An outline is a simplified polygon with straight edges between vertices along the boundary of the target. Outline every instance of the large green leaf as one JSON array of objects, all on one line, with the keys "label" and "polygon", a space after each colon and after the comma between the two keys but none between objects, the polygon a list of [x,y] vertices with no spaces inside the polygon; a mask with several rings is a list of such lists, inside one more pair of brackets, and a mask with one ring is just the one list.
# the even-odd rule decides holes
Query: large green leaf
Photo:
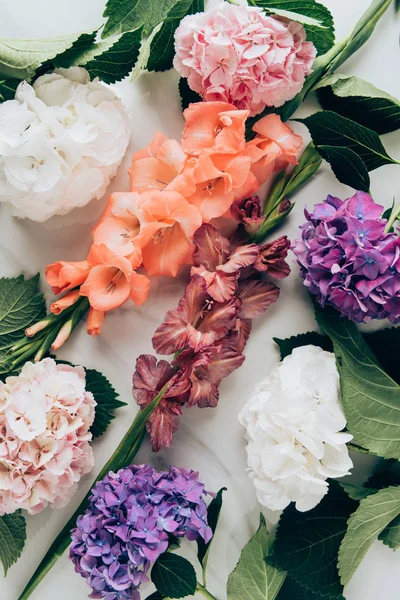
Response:
[{"label": "large green leaf", "polygon": [[[227,488],[223,487],[218,492],[215,497],[210,503],[208,507],[207,514],[207,520],[208,524],[212,531],[214,536],[218,524],[221,508],[222,510],[222,498],[223,492],[227,490]],[[206,544],[200,536],[197,540],[198,551],[197,555],[199,561],[203,568],[204,572],[207,566],[207,565],[210,548],[213,538]]]},{"label": "large green leaf", "polygon": [[400,101],[365,81],[355,76],[348,76],[340,74],[335,74],[323,79],[317,88],[319,99],[323,107],[336,112],[382,134],[396,130],[400,128]]},{"label": "large green leaf", "polygon": [[358,330],[357,326],[349,320],[340,317],[339,313],[332,309],[323,309],[316,304],[316,317],[321,329],[332,339],[341,383],[342,403],[346,418],[349,431],[353,434],[356,442],[373,453],[386,458],[400,458],[400,387],[383,369]]},{"label": "large green leaf", "polygon": [[98,77],[103,81],[107,83],[113,83],[122,79],[128,75],[132,70],[138,58],[141,44],[142,32],[142,28],[137,29],[137,30],[105,39],[95,43],[96,32],[89,34],[82,34],[70,49],[55,58],[53,62],[55,66],[65,67],[76,66],[84,66],[89,72],[92,77]]},{"label": "large green leaf", "polygon": [[259,529],[243,549],[238,563],[234,570],[229,576],[227,586],[227,600],[274,600],[278,594],[286,577],[286,573],[266,562],[265,558],[272,554],[274,539],[267,529],[264,517],[261,514]]},{"label": "large green leaf", "polygon": [[[289,576],[287,576],[279,593],[276,600],[321,600],[320,594],[314,594],[308,589],[302,586]],[[335,600],[344,600],[344,597],[342,595],[335,597]]]},{"label": "large green leaf", "polygon": [[127,405],[118,399],[118,395],[113,387],[106,377],[101,373],[92,369],[86,369],[86,389],[93,394],[94,398],[97,403],[95,410],[95,418],[91,430],[94,438],[101,436],[107,429],[110,423],[115,417],[114,411],[120,407]]},{"label": "large green leaf", "polygon": [[347,495],[336,481],[331,481],[328,493],[316,508],[304,513],[300,512],[292,505],[285,509],[281,518],[276,536],[273,558],[274,564],[287,572],[296,582],[305,587],[320,598],[335,598],[342,593],[343,588],[340,582],[336,561],[339,548],[347,529],[347,522],[349,517],[357,507],[357,503]]},{"label": "large green leaf", "polygon": [[398,162],[389,156],[376,132],[338,114],[331,111],[320,111],[306,118],[297,120],[305,124],[308,128],[316,146],[336,146],[348,148],[356,153],[362,160],[369,171],[386,164],[396,163]]},{"label": "large green leaf", "polygon": [[70,47],[79,38],[80,34],[76,33],[65,36],[35,40],[9,39],[0,39],[0,74],[4,75],[8,78],[23,79],[30,79],[34,74],[36,69],[43,63],[50,60]]},{"label": "large green leaf", "polygon": [[19,558],[23,550],[26,538],[26,526],[25,519],[18,511],[12,514],[7,514],[0,517],[0,560],[2,563],[4,571],[4,575],[6,576],[8,570]]},{"label": "large green leaf", "polygon": [[190,89],[187,82],[187,78],[181,78],[179,81],[179,89],[181,100],[182,110],[184,110],[192,103],[201,102],[202,98],[195,92]]},{"label": "large green leaf", "polygon": [[390,487],[381,490],[374,494],[360,501],[359,507],[350,518],[348,524],[348,528],[340,547],[338,565],[342,584],[347,585],[351,579],[369,549],[380,533],[386,528],[388,524],[400,514],[400,487]]},{"label": "large green leaf", "polygon": [[0,279],[0,362],[4,359],[6,352],[15,344],[24,337],[25,329],[45,316],[46,312],[46,308],[44,298],[39,289],[39,274],[29,279],[25,279],[23,275],[15,278],[4,278]]},{"label": "large green leaf", "polygon": [[319,54],[323,54],[329,50],[333,45],[335,40],[333,18],[329,10],[322,4],[313,0],[255,0],[254,4],[262,8],[267,12],[271,14],[277,14],[299,22],[303,23],[307,34],[307,41],[313,42],[316,47]]},{"label": "large green leaf", "polygon": [[173,59],[175,55],[174,38],[175,32],[182,18],[188,14],[192,14],[204,11],[204,0],[180,0],[169,12],[167,17],[160,30],[154,38],[151,44],[150,55],[147,65],[148,71],[164,71],[172,68],[173,64]]},{"label": "large green leaf", "polygon": [[363,161],[354,151],[349,148],[337,146],[319,145],[318,149],[322,157],[330,163],[332,170],[339,181],[357,190],[369,192],[370,184],[370,179],[368,170]]},{"label": "large green leaf", "polygon": [[160,23],[165,20],[170,10],[174,7],[178,0],[108,0],[104,13],[107,20],[102,33],[103,38],[114,35],[118,35],[130,31],[136,30],[143,26],[144,32],[147,35],[156,26]]},{"label": "large green leaf", "polygon": [[153,566],[151,573],[151,579],[158,591],[164,596],[171,598],[183,598],[194,594],[196,590],[197,580],[195,570],[189,561],[172,553],[168,552],[161,554]]}]

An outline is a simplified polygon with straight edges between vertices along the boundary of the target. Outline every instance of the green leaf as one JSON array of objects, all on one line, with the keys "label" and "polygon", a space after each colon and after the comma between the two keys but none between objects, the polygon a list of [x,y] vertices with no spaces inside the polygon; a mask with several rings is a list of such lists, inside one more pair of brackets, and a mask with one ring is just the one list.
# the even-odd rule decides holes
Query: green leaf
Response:
[{"label": "green leaf", "polygon": [[86,390],[92,393],[97,404],[95,408],[95,418],[91,429],[94,439],[104,434],[111,422],[115,417],[114,411],[119,408],[127,404],[118,400],[118,395],[109,381],[102,373],[92,369],[86,369]]},{"label": "green leaf", "polygon": [[0,74],[4,75],[8,78],[23,79],[30,79],[34,74],[36,69],[44,62],[52,59],[59,54],[70,48],[75,41],[79,38],[80,34],[76,33],[65,36],[35,40],[9,39],[0,39]]},{"label": "green leaf", "polygon": [[142,30],[140,27],[139,29],[95,43],[96,32],[89,34],[83,34],[70,49],[55,58],[53,62],[55,66],[60,66],[66,68],[73,66],[84,66],[89,72],[92,78],[98,77],[103,81],[107,83],[114,83],[121,80],[131,72],[138,58],[141,44]]},{"label": "green leaf", "polygon": [[351,579],[369,549],[378,536],[387,526],[390,522],[400,514],[400,487],[390,487],[381,490],[374,494],[369,496],[361,501],[358,508],[350,518],[348,522],[348,528],[340,547],[338,565],[342,584],[347,585]]},{"label": "green leaf", "polygon": [[252,538],[245,546],[242,551],[238,564],[229,576],[227,586],[227,600],[270,600],[274,600],[277,596],[287,575],[277,568],[269,564],[265,561],[265,557],[271,555],[274,543],[274,539],[267,529],[264,517],[261,514],[259,528]]},{"label": "green leaf", "polygon": [[313,42],[316,47],[319,54],[323,54],[329,50],[333,45],[335,40],[333,18],[330,12],[324,5],[319,3],[314,0],[255,0],[254,4],[261,7],[269,14],[276,14],[303,23],[307,36],[307,41]]},{"label": "green leaf", "polygon": [[400,360],[400,327],[390,327],[363,335],[365,340],[378,360],[378,361],[384,368],[387,374],[399,384],[400,384],[400,372],[399,368]]},{"label": "green leaf", "polygon": [[388,155],[377,133],[353,121],[331,111],[320,111],[306,118],[296,120],[305,124],[308,128],[316,146],[336,146],[348,148],[356,153],[362,160],[369,171],[373,170],[385,164],[397,164],[399,163]]},{"label": "green leaf", "polygon": [[4,576],[6,576],[8,570],[20,557],[25,544],[26,536],[26,525],[25,518],[21,515],[20,510],[12,514],[6,514],[0,517],[0,560],[2,563],[4,571]]},{"label": "green leaf", "polygon": [[196,590],[197,580],[195,570],[189,561],[181,557],[167,552],[160,555],[153,567],[151,573],[151,579],[157,589],[162,595],[172,598],[183,598],[194,594]]},{"label": "green leaf", "polygon": [[332,339],[341,383],[342,403],[349,430],[359,444],[373,453],[385,458],[400,458],[400,388],[397,384],[381,367],[354,323],[345,318],[341,318],[335,310],[327,308],[323,309],[315,303],[316,318],[322,330]]},{"label": "green leaf", "polygon": [[285,571],[301,585],[305,587],[320,598],[326,597],[335,598],[343,592],[336,563],[337,554],[342,540],[346,532],[348,518],[357,507],[357,503],[349,497],[335,480],[329,482],[329,492],[315,509],[303,513],[298,511],[293,504],[284,510],[277,531],[274,552],[272,559],[275,565]]},{"label": "green leaf", "polygon": [[185,110],[189,105],[191,103],[201,102],[202,100],[201,96],[196,93],[190,89],[186,79],[182,77],[179,81],[179,91],[181,98],[182,110]]},{"label": "green leaf", "polygon": [[[219,490],[217,494],[210,503],[208,507],[207,514],[207,518],[208,524],[214,534],[216,530],[222,506],[222,496],[224,491],[228,489],[224,487]],[[198,551],[197,553],[198,559],[204,570],[205,570],[207,565],[210,548],[213,538],[206,544],[203,539],[199,537],[197,540]]]},{"label": "green leaf", "polygon": [[29,279],[25,279],[23,275],[15,278],[4,278],[0,279],[0,362],[4,359],[7,352],[11,347],[24,337],[26,328],[27,328],[44,317],[46,313],[46,307],[43,295],[39,290],[39,274]]},{"label": "green leaf", "polygon": [[356,190],[361,190],[369,193],[370,185],[370,179],[368,171],[363,161],[354,151],[349,148],[337,146],[319,145],[318,149],[322,156],[330,165],[336,177],[340,182],[350,186]]},{"label": "green leaf", "polygon": [[146,598],[146,600],[165,600],[165,596],[164,596],[157,591],[155,592]]},{"label": "green leaf", "polygon": [[16,90],[20,82],[20,79],[0,79],[0,102],[8,100],[14,99]]},{"label": "green leaf", "polygon": [[315,332],[308,332],[284,339],[276,338],[274,336],[273,341],[278,345],[281,356],[281,360],[292,353],[293,349],[303,346],[310,345],[318,346],[324,350],[331,352],[333,351],[333,346],[328,337]]},{"label": "green leaf", "polygon": [[160,30],[154,38],[151,44],[150,55],[147,65],[148,71],[164,71],[172,68],[175,54],[174,39],[175,32],[182,18],[188,14],[193,14],[204,11],[204,0],[180,0],[170,11]]},{"label": "green leaf", "polygon": [[350,498],[356,501],[359,501],[378,491],[372,488],[368,488],[345,481],[338,482],[342,488],[347,494]]},{"label": "green leaf", "polygon": [[[315,594],[306,588],[297,583],[293,578],[287,576],[279,593],[276,600],[321,600],[320,594]],[[336,596],[335,600],[344,600],[344,597],[341,595],[337,597]]]},{"label": "green leaf", "polygon": [[323,79],[317,89],[319,99],[324,109],[331,110],[340,114],[376,131],[379,135],[400,129],[400,102],[395,98],[371,84],[357,77],[335,74]]},{"label": "green leaf", "polygon": [[133,31],[143,26],[144,34],[148,35],[152,29],[162,22],[167,16],[178,0],[108,0],[103,16],[108,19],[101,34],[103,38],[114,35],[118,35],[129,31]]},{"label": "green leaf", "polygon": [[390,522],[388,526],[379,534],[378,539],[388,546],[393,550],[397,550],[400,546],[400,516],[397,516],[394,520]]}]

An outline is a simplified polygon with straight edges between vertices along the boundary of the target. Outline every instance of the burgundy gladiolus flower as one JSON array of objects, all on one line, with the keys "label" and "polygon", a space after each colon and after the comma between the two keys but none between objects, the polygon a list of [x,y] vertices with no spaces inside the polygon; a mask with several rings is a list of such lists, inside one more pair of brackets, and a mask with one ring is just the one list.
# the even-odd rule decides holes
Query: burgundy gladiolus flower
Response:
[{"label": "burgundy gladiolus flower", "polygon": [[252,235],[256,233],[264,219],[262,212],[260,198],[255,195],[250,198],[239,200],[233,203],[231,207],[231,211],[232,217],[240,223],[242,223],[246,232],[250,235]]},{"label": "burgundy gladiolus flower", "polygon": [[70,549],[70,557],[75,567],[75,571],[85,578],[92,591],[89,598],[111,600],[140,600],[139,586],[149,580],[147,573],[151,565],[169,547],[169,534],[192,541],[200,537],[207,543],[213,535],[207,521],[207,507],[204,497],[207,493],[196,472],[183,468],[171,467],[167,472],[157,472],[149,465],[136,466],[132,465],[115,473],[111,472],[93,488],[86,513],[78,517],[77,526],[72,532],[72,543]]},{"label": "burgundy gladiolus flower", "polygon": [[302,235],[293,245],[292,249],[301,268],[301,275],[310,292],[315,295],[322,306],[329,304],[351,320],[357,322],[388,318],[392,323],[400,322],[400,240],[397,233],[389,233],[385,231],[387,220],[382,218],[383,207],[375,203],[369,194],[357,191],[354,196],[344,201],[330,196],[321,204],[317,204],[311,214],[305,211],[307,222],[300,227]]}]

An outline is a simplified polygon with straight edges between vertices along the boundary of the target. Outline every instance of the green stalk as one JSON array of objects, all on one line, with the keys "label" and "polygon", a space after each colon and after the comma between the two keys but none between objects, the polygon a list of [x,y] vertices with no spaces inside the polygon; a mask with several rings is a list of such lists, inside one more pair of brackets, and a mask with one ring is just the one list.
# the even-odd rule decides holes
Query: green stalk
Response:
[{"label": "green stalk", "polygon": [[217,600],[215,596],[214,596],[203,586],[199,583],[197,583],[196,591],[200,593],[205,598],[208,600]]},{"label": "green stalk", "polygon": [[[131,463],[139,449],[145,433],[145,427],[148,419],[163,397],[168,387],[169,383],[167,383],[149,405],[138,413],[132,424],[112,456],[104,466],[94,481],[93,485],[111,471],[116,471]],[[18,600],[25,600],[29,597],[56,562],[62,555],[68,547],[71,541],[70,532],[76,525],[77,518],[86,510],[91,492],[90,490],[81,503],[52,544],[25,588]]]},{"label": "green stalk", "polygon": [[390,232],[395,222],[399,219],[400,213],[400,204],[397,208],[393,208],[393,209],[388,220],[386,225],[385,230],[386,233]]}]

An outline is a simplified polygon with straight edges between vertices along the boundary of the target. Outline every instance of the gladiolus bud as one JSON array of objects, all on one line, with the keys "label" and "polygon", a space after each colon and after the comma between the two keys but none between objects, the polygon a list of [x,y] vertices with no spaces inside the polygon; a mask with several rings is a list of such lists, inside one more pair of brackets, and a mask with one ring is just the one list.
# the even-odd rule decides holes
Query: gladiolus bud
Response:
[{"label": "gladiolus bud", "polygon": [[55,340],[51,346],[52,350],[56,351],[57,350],[66,342],[70,335],[73,329],[73,326],[72,319],[70,319],[62,326]]},{"label": "gladiolus bud", "polygon": [[52,319],[47,318],[43,320],[42,320],[30,327],[25,330],[25,335],[28,337],[32,337],[36,335],[38,333],[46,328],[52,321]]},{"label": "gladiolus bud", "polygon": [[90,307],[88,316],[87,327],[87,333],[93,336],[100,335],[102,328],[103,323],[107,312],[98,311]]},{"label": "gladiolus bud", "polygon": [[73,305],[78,299],[80,297],[79,290],[73,290],[51,304],[50,310],[53,314],[58,315],[66,309]]}]

